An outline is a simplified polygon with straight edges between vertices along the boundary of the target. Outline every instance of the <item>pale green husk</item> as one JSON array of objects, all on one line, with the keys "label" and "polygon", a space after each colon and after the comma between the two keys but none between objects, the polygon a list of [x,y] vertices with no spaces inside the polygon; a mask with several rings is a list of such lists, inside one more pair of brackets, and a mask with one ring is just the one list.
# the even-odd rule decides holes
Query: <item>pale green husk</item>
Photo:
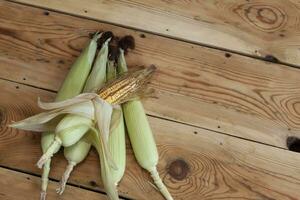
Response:
[{"label": "pale green husk", "polygon": [[[113,111],[112,118],[118,120],[116,127],[112,128],[109,137],[109,144],[108,144],[110,152],[112,156],[112,158],[115,162],[118,168],[111,171],[111,175],[115,185],[118,185],[124,174],[126,166],[126,151],[125,132],[125,128],[123,114],[121,109],[119,106],[119,110],[116,109]],[[116,67],[114,61],[110,60],[108,63],[107,68],[107,79],[108,81],[115,78],[116,76]]]},{"label": "pale green husk", "polygon": [[[152,177],[157,188],[161,193],[167,200],[173,200],[172,196],[168,191],[166,187],[161,180],[157,171],[156,166],[158,162],[158,153],[155,141],[148,121],[142,104],[139,100],[135,100],[123,104],[122,106],[125,120],[128,133],[135,157],[139,164],[141,166],[145,169],[150,172],[151,176]],[[127,71],[127,67],[124,54],[124,50],[120,49],[120,55],[118,61],[118,69],[119,73],[123,73]]]},{"label": "pale green husk", "polygon": [[[55,100],[56,101],[64,100],[78,95],[81,91],[85,83],[87,77],[90,71],[95,54],[97,45],[96,42],[100,35],[96,34],[94,38],[91,40],[89,44],[77,59],[71,68],[60,89],[59,90]],[[43,168],[42,179],[42,184],[41,195],[40,199],[43,200],[46,198],[46,191],[47,189],[49,172],[50,172],[51,159],[48,159],[45,164]],[[44,132],[41,137],[41,144],[43,153],[45,153],[51,144],[54,139],[54,132]],[[59,146],[54,151],[55,154],[59,149]]]},{"label": "pale green husk", "polygon": [[[65,186],[72,171],[75,166],[79,163],[83,161],[88,154],[91,147],[91,143],[87,140],[85,135],[84,137],[74,144],[70,146],[64,147],[64,157],[68,160],[68,164],[64,173],[61,179],[60,185],[57,191],[60,195],[64,192]],[[87,80],[86,84],[84,88],[84,92],[91,92],[95,91],[104,85],[106,78],[106,66],[108,54],[108,45],[110,38],[105,41],[97,55],[96,60],[93,67],[91,72]],[[74,132],[71,133],[81,135],[86,133],[89,130],[81,126],[81,129],[78,129]],[[77,124],[81,123],[81,116],[75,115],[68,115],[68,117],[73,119]],[[61,124],[64,128],[67,124]],[[92,123],[92,119],[87,120]]]}]

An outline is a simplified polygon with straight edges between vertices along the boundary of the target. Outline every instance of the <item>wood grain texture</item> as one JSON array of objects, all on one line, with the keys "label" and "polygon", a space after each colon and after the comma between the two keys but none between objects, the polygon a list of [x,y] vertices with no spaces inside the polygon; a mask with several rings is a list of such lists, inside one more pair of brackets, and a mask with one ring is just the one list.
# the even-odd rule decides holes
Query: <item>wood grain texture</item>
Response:
[{"label": "wood grain texture", "polygon": [[[274,199],[283,200],[287,199],[292,200],[299,199],[300,195],[300,155],[296,153],[220,134],[210,131],[155,118],[149,117],[150,123],[153,130],[159,151],[160,158],[158,168],[162,178],[176,200],[184,200],[201,199],[205,200],[216,199],[242,199],[269,200]],[[0,80],[0,86],[4,89],[0,100],[2,120],[0,130],[0,165],[22,170],[26,172],[40,173],[35,164],[41,154],[39,133],[34,133],[8,128],[7,124],[14,120],[19,120],[29,116],[39,111],[36,105],[37,95],[50,100],[54,94],[46,91],[22,85],[17,89],[15,83]],[[120,194],[127,197],[137,199],[162,199],[159,193],[152,187],[149,175],[137,165],[130,146],[128,142],[127,147],[127,160],[126,173],[119,186]],[[86,160],[76,168],[70,180],[74,184],[86,186],[101,191],[102,185],[99,176],[99,166],[95,151],[92,151]],[[51,177],[59,179],[65,167],[66,163],[61,154],[54,157],[52,166]]]},{"label": "wood grain texture", "polygon": [[184,1],[166,0],[151,1],[125,0],[119,1],[91,0],[84,2],[77,0],[15,0],[15,1],[77,15],[135,28],[168,36],[207,45],[218,47],[256,56],[264,57],[275,61],[278,59],[284,62],[299,65],[300,60],[299,51],[299,34],[300,4],[298,0],[271,0],[267,1],[259,0],[244,1],[232,0],[214,0],[194,1],[190,0]]},{"label": "wood grain texture", "polygon": [[300,70],[281,65],[268,63],[237,55],[210,49],[153,35],[126,29],[106,24],[20,5],[3,1],[5,2],[0,2],[0,8],[7,12],[0,12],[0,78],[7,79],[52,90],[57,90],[67,72],[69,67],[86,43],[88,34],[96,29],[111,30],[118,35],[132,34],[136,40],[136,49],[126,57],[130,66],[155,64],[159,69],[151,84],[157,91],[157,98],[145,101],[145,106],[149,114],[206,128],[264,143],[286,148],[286,137],[291,136],[300,136],[300,108],[299,104],[300,96]]},{"label": "wood grain texture", "polygon": [[[24,173],[18,172],[12,170],[6,169],[0,167],[0,199],[3,200],[20,200],[39,199],[40,189],[39,191],[40,178],[30,175]],[[59,199],[64,200],[70,200],[68,199],[77,200],[85,199],[92,200],[106,200],[106,195],[98,193],[82,189],[72,186],[67,186],[66,191],[63,196],[58,196],[55,191],[56,187],[58,187],[58,182],[49,181],[49,188],[47,196],[47,200],[55,200]]]}]

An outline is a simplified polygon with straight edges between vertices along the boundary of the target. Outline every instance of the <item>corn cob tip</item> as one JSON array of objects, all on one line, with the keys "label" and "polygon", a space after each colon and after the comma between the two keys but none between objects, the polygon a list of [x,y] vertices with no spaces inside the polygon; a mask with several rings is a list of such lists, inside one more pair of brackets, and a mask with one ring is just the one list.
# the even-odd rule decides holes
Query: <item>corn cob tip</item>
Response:
[{"label": "corn cob tip", "polygon": [[97,43],[99,50],[105,42],[110,38],[113,39],[115,37],[113,33],[110,31],[105,31],[107,32],[102,32],[101,38],[100,38]]},{"label": "corn cob tip", "polygon": [[96,31],[94,32],[89,32],[88,35],[89,39],[92,39],[102,31]]},{"label": "corn cob tip", "polygon": [[101,38],[103,33],[99,31],[95,31],[97,32],[89,33],[89,38],[91,38],[91,39],[96,41],[100,38]]},{"label": "corn cob tip", "polygon": [[124,36],[118,43],[118,47],[124,50],[125,52],[126,54],[127,52],[127,50],[130,49],[134,49],[135,47],[135,41],[133,37],[134,36],[128,35],[126,36]]}]

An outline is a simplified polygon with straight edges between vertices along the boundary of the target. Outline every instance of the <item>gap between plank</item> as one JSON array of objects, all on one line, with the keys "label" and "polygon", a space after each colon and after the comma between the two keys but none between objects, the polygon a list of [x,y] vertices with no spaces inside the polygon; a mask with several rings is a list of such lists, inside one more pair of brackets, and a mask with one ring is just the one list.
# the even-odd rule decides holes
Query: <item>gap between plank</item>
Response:
[{"label": "gap between plank", "polygon": [[34,88],[47,91],[53,93],[57,93],[57,91],[41,87],[40,87],[26,83],[24,83],[8,79],[1,77],[0,76],[0,80],[8,81],[9,82],[23,85]]},{"label": "gap between plank", "polygon": [[209,131],[214,132],[218,134],[227,135],[225,136],[233,137],[239,139],[245,140],[247,141],[256,143],[272,147],[288,151],[291,151],[286,148],[280,147],[266,143],[265,143],[258,141],[246,138],[240,137],[241,136],[232,135],[228,133],[215,130],[199,126],[192,124],[186,123],[188,122],[178,121],[174,120],[170,118],[166,118],[158,116],[153,115],[151,114],[147,114],[147,116],[148,116],[159,119],[168,121],[177,123],[188,126],[198,128]]},{"label": "gap between plank", "polygon": [[[11,167],[8,167],[0,164],[0,168],[6,169],[8,170],[17,172],[29,175],[36,177],[41,178],[41,175],[31,172],[25,171],[24,170]],[[85,186],[72,183],[67,182],[67,184],[65,185],[67,185],[78,188],[86,190],[93,192],[102,194],[106,195],[106,193],[102,191],[90,188]],[[125,200],[134,200],[120,195],[119,195],[119,197]],[[49,177],[49,180],[55,182],[59,183],[59,180],[52,178]]]},{"label": "gap between plank", "polygon": [[[15,0],[5,0],[5,1],[25,6],[30,7],[41,9],[58,13],[71,16],[94,21],[124,28],[132,30],[146,33],[166,38],[179,41],[188,43],[200,46],[207,48],[225,52],[227,52],[259,60],[264,61],[269,63],[285,65],[286,66],[299,69],[300,67],[299,65],[297,65],[281,61],[269,54],[270,58],[266,57],[261,57],[241,52],[215,46],[193,41],[187,39],[175,37],[168,35],[163,34],[149,31],[133,27],[107,21],[93,18],[92,17],[84,16],[78,14],[70,13],[51,8],[36,5],[32,5],[28,3],[13,1]],[[277,61],[272,61],[272,59],[276,60]]]},{"label": "gap between plank", "polygon": [[[289,151],[287,148],[285,148],[277,146],[262,142],[241,137],[240,136],[232,135],[229,133],[224,132],[211,129],[200,126],[194,125],[195,124],[190,124],[186,122],[181,121],[177,121],[171,118],[164,117],[158,116],[152,114],[148,114],[146,115],[155,118],[172,122],[177,123],[188,126],[198,128],[205,130],[211,131],[216,133],[219,134],[225,135],[231,137],[241,139],[247,141],[256,143],[268,146],[273,147],[284,150]],[[57,91],[43,88],[39,87],[29,84],[25,84],[21,82],[18,82],[16,81],[3,78],[0,77],[0,80],[8,81],[9,82],[23,85],[34,88],[47,91],[53,93],[57,93]]]}]

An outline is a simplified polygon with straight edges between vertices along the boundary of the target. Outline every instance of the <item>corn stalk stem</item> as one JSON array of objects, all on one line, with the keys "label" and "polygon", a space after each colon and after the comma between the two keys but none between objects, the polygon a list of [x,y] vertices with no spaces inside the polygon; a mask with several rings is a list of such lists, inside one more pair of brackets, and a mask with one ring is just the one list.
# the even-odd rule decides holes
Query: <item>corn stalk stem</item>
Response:
[{"label": "corn stalk stem", "polygon": [[58,148],[61,146],[62,142],[58,137],[55,137],[55,139],[44,154],[42,156],[37,163],[38,168],[42,168],[45,163],[53,156],[57,149]]},{"label": "corn stalk stem", "polygon": [[69,162],[68,163],[68,164],[64,173],[61,180],[59,188],[56,190],[59,195],[62,195],[63,191],[64,192],[67,181],[69,178],[71,173],[76,165],[76,163],[71,161]]},{"label": "corn stalk stem", "polygon": [[173,200],[173,199],[171,195],[166,187],[162,181],[159,175],[156,167],[155,167],[149,171],[154,182],[158,189],[165,198],[167,200]]},{"label": "corn stalk stem", "polygon": [[41,177],[42,184],[41,189],[40,200],[45,200],[46,198],[46,192],[48,184],[48,178],[50,170],[51,159],[48,159],[44,165],[43,168],[42,179]]}]

